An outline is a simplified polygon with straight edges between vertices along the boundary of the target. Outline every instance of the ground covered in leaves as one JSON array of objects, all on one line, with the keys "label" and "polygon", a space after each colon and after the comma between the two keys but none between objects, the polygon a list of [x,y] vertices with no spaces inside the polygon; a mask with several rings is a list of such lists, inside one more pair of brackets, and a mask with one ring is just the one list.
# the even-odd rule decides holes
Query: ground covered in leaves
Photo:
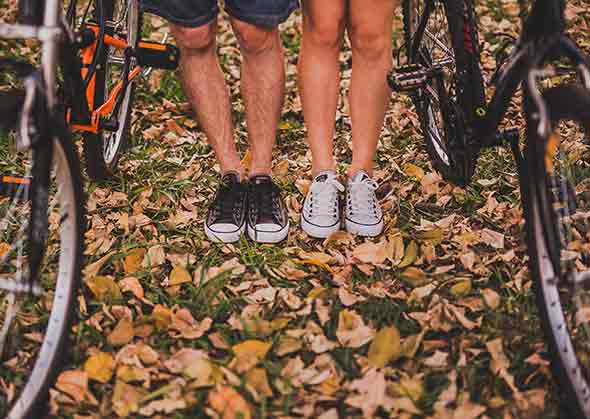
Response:
[{"label": "ground covered in leaves", "polygon": [[[375,165],[380,199],[386,214],[386,232],[376,240],[359,240],[342,232],[324,241],[312,240],[298,229],[298,216],[310,178],[310,162],[297,87],[296,65],[300,41],[299,14],[284,25],[282,34],[287,53],[287,96],[275,157],[274,175],[285,191],[293,229],[287,242],[279,246],[263,246],[244,240],[235,245],[217,245],[206,240],[201,224],[218,179],[215,159],[191,113],[175,73],[155,72],[138,88],[132,133],[133,143],[115,179],[103,185],[88,183],[88,230],[86,234],[86,264],[68,361],[49,397],[51,416],[85,419],[107,417],[205,418],[310,417],[325,419],[362,417],[513,418],[559,417],[558,404],[527,270],[517,176],[509,149],[483,153],[473,183],[464,189],[447,184],[430,168],[420,136],[419,124],[406,96],[393,96]],[[477,2],[485,71],[489,77],[496,67],[494,53],[503,41],[498,32],[518,33],[518,6],[515,0]],[[239,51],[225,19],[219,34],[221,62],[231,89],[237,127],[236,140],[247,164],[248,156],[243,104],[239,94]],[[572,35],[587,50],[590,45],[590,7],[584,0],[570,1],[567,15]],[[343,172],[351,156],[349,111],[344,94],[337,117],[337,155]],[[167,27],[157,18],[146,18],[146,29],[152,39],[160,39]],[[343,94],[350,82],[350,54],[347,48],[342,54]],[[394,36],[399,48],[401,39],[401,15],[397,18]],[[518,125],[516,115],[507,122]]]}]

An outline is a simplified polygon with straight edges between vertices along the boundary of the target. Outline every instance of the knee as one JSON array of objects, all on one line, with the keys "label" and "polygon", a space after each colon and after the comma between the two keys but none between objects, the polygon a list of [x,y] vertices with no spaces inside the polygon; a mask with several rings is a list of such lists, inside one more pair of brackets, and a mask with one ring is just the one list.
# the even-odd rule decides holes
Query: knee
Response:
[{"label": "knee", "polygon": [[232,19],[232,26],[239,43],[242,53],[246,55],[256,55],[273,48],[275,40],[278,36],[278,29],[274,28],[269,29],[260,27],[236,19]]},{"label": "knee", "polygon": [[374,62],[391,62],[391,44],[392,46],[391,33],[388,31],[380,31],[373,28],[357,28],[353,27],[349,33],[353,55],[361,58],[367,61]]},{"label": "knee", "polygon": [[176,40],[178,46],[184,53],[197,53],[207,51],[213,48],[215,44],[216,28],[216,24],[209,24],[193,28],[178,26],[172,26],[172,32]]},{"label": "knee", "polygon": [[340,48],[344,33],[345,28],[345,24],[344,20],[339,20],[335,19],[327,22],[315,22],[310,19],[304,23],[304,39],[312,43],[317,46],[329,49],[336,49]]}]

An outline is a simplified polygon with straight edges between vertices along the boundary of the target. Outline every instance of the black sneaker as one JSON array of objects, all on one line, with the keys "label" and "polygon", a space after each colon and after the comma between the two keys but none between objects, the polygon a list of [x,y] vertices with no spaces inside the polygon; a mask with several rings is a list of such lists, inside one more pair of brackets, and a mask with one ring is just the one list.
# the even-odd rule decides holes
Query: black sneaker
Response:
[{"label": "black sneaker", "polygon": [[240,182],[238,174],[231,172],[223,176],[222,181],[218,189],[214,200],[209,207],[207,217],[205,221],[205,233],[210,240],[218,242],[231,243],[238,241],[245,228],[246,216],[247,188]]},{"label": "black sneaker", "polygon": [[249,237],[256,242],[265,243],[277,243],[282,241],[288,236],[289,226],[289,222],[287,212],[284,204],[281,198],[281,189],[274,183],[269,175],[257,175],[250,179],[248,187],[248,213],[247,232]]}]

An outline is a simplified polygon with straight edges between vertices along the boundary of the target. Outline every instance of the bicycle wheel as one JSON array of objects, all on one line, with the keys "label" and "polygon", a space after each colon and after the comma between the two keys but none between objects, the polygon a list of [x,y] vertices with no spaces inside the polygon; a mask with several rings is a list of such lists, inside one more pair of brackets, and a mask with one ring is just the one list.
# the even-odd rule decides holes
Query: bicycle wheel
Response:
[{"label": "bicycle wheel", "polygon": [[0,416],[12,419],[45,417],[39,409],[45,399],[58,371],[69,334],[80,280],[83,249],[83,198],[80,172],[76,155],[69,137],[64,136],[54,137],[51,145],[37,146],[34,151],[16,153],[11,145],[11,136],[0,133],[0,169],[1,175],[0,202],[0,364]]},{"label": "bicycle wheel", "polygon": [[[89,176],[95,180],[103,180],[111,177],[115,170],[121,154],[126,146],[130,130],[131,114],[134,92],[134,83],[130,82],[119,94],[120,98],[112,112],[104,118],[103,128],[96,134],[89,133],[84,135],[84,154]],[[142,17],[137,0],[102,0],[102,10],[106,24],[106,33],[122,40],[130,47],[135,48],[139,40]],[[122,82],[126,61],[125,50],[116,48],[105,44],[103,50],[97,58],[97,62],[94,85],[94,109],[98,108],[108,100],[118,83]],[[127,58],[130,74],[136,67],[136,58],[131,56]]]},{"label": "bicycle wheel", "polygon": [[413,95],[413,101],[417,111],[425,141],[427,151],[435,169],[439,171],[446,180],[462,185],[468,183],[474,173],[477,151],[469,146],[466,129],[485,114],[485,100],[483,80],[479,63],[479,49],[473,2],[461,0],[403,0],[403,12],[406,47],[409,65],[416,65],[425,70],[436,69],[435,74],[423,88],[419,88]]},{"label": "bicycle wheel", "polygon": [[571,417],[590,419],[590,198],[590,148],[588,141],[590,130],[590,93],[576,85],[566,85],[548,89],[543,95],[552,123],[552,133],[546,141],[537,136],[538,120],[529,119],[525,159],[526,174],[522,178],[524,211],[526,222],[530,272],[533,276],[539,311],[545,334],[549,343],[553,371],[564,399],[564,406],[571,411]]}]

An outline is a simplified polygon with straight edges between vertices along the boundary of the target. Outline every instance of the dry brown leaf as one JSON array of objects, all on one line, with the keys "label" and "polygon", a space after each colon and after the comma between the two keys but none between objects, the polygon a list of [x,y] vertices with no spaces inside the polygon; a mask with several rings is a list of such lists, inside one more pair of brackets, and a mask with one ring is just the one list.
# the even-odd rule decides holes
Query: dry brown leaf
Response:
[{"label": "dry brown leaf", "polygon": [[127,317],[123,317],[118,323],[111,333],[107,337],[107,341],[110,345],[115,346],[122,346],[128,343],[132,340],[134,336],[134,332],[133,323],[131,319]]},{"label": "dry brown leaf", "polygon": [[404,257],[398,265],[399,268],[403,268],[407,267],[411,265],[416,261],[418,254],[418,246],[416,242],[415,241],[411,241],[408,245],[405,251]]},{"label": "dry brown leaf", "polygon": [[338,327],[336,333],[338,340],[343,346],[355,348],[362,346],[371,340],[375,334],[374,330],[364,324],[363,318],[355,312],[345,309],[340,311],[339,316]]},{"label": "dry brown leaf", "polygon": [[357,259],[363,263],[376,264],[381,264],[385,262],[388,252],[387,243],[388,242],[384,241],[377,244],[372,242],[366,242],[356,247],[353,252],[353,256]]},{"label": "dry brown leaf", "polygon": [[154,322],[154,324],[157,330],[163,330],[167,329],[170,324],[172,320],[172,311],[168,308],[162,305],[157,304],[152,312],[151,316]]},{"label": "dry brown leaf", "polygon": [[500,295],[495,291],[491,289],[488,288],[481,291],[484,300],[486,304],[490,309],[495,310],[500,306]]},{"label": "dry brown leaf", "polygon": [[56,384],[56,388],[69,396],[78,403],[80,403],[84,400],[88,390],[88,377],[86,371],[74,370],[69,370],[61,373],[58,378]]},{"label": "dry brown leaf", "polygon": [[209,403],[214,410],[221,415],[221,419],[251,419],[252,415],[251,408],[245,399],[235,390],[231,387],[227,386],[219,386],[210,392],[208,398]]},{"label": "dry brown leaf", "polygon": [[262,368],[254,368],[246,373],[245,378],[247,385],[251,386],[259,396],[260,395],[267,397],[271,397],[273,394],[272,390],[269,385],[266,370]]},{"label": "dry brown leaf", "polygon": [[[168,327],[171,332],[170,335],[176,338],[181,337],[187,339],[197,339],[204,335],[210,328],[213,322],[211,318],[205,318],[202,322],[197,322],[193,317],[191,313],[188,309],[177,309],[172,313],[171,322]],[[172,333],[177,332],[179,333]]]}]

